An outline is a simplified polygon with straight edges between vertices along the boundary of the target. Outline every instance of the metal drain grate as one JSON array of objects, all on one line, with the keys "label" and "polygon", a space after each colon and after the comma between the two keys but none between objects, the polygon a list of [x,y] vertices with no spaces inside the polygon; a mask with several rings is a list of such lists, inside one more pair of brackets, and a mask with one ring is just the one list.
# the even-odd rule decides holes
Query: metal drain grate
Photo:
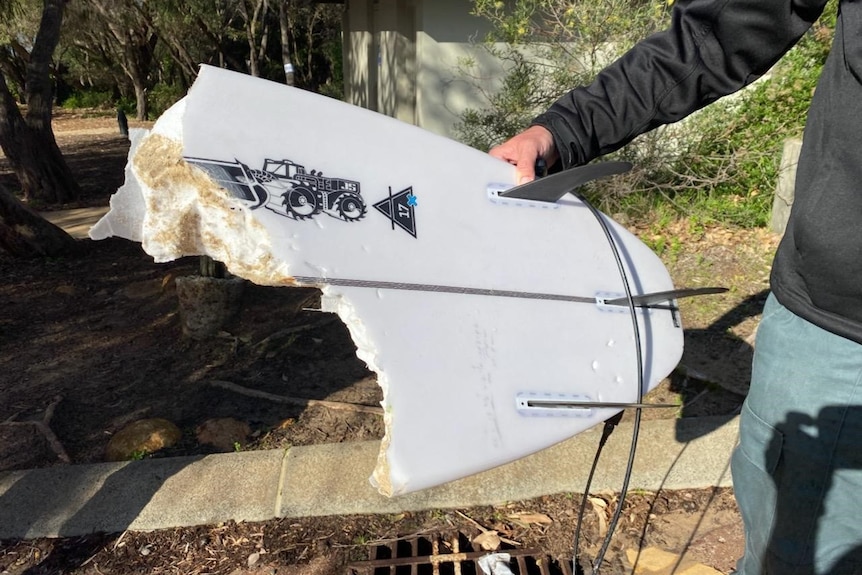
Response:
[{"label": "metal drain grate", "polygon": [[[470,537],[460,532],[427,536],[417,536],[396,540],[384,545],[375,545],[370,551],[371,558],[367,561],[355,562],[348,565],[348,575],[484,575],[477,561],[490,552],[473,549]],[[512,557],[508,566],[514,575],[572,575],[571,564],[552,561],[537,550],[523,549],[499,549],[499,553],[507,553]]]}]

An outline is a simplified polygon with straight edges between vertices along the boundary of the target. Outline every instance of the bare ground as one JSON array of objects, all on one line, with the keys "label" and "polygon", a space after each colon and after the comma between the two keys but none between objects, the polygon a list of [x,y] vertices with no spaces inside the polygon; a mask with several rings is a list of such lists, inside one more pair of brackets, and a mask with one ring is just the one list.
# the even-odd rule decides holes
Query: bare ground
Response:
[{"label": "bare ground", "polygon": [[[40,421],[51,408],[49,427],[72,463],[102,462],[109,439],[127,423],[146,417],[166,418],[178,425],[183,435],[177,444],[147,457],[210,453],[219,449],[198,440],[200,425],[215,418],[232,418],[248,425],[250,432],[237,447],[245,449],[376,439],[384,433],[380,417],[355,406],[375,406],[381,397],[373,375],[358,359],[345,327],[335,317],[309,310],[319,303],[316,290],[246,286],[240,311],[217,337],[199,342],[182,336],[175,286],[176,277],[197,273],[197,257],[158,266],[135,244],[121,240],[86,242],[81,254],[59,259],[0,262],[0,422]],[[385,515],[274,520],[257,524],[230,524],[142,533],[103,534],[71,539],[0,542],[0,573],[344,573],[349,563],[369,559],[388,540],[411,536],[431,538],[456,530],[471,538],[485,529],[498,532],[516,548],[529,548],[558,561],[570,560],[581,486],[572,485],[573,492],[488,508]],[[687,345],[682,367],[648,397],[649,402],[680,404],[679,410],[648,410],[646,417],[693,417],[736,413],[746,392],[754,331],[767,288],[767,272],[777,239],[765,231],[697,227],[680,220],[669,224],[629,223],[648,244],[663,236],[679,239],[661,253],[678,286],[724,285],[729,294],[682,302]],[[729,573],[741,549],[741,526],[731,492],[721,489],[631,494],[628,498],[603,573],[629,573],[636,558],[623,551],[658,547]],[[76,206],[103,205],[120,184],[128,143],[116,132],[114,118],[64,112],[54,122],[59,142],[86,194]],[[65,464],[33,426],[0,425],[0,470]],[[617,496],[594,493],[584,518],[581,553],[588,560],[596,556]],[[299,399],[337,401],[346,409],[286,404],[231,391],[219,382],[228,382],[250,390]],[[5,164],[0,164],[0,183],[14,190],[18,185]]]}]

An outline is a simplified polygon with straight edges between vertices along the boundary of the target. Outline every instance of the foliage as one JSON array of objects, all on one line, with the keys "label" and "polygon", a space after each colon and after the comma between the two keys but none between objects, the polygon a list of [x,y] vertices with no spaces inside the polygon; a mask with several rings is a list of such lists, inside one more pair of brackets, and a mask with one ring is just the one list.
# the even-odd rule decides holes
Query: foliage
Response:
[{"label": "foliage", "polygon": [[115,97],[113,93],[109,91],[89,90],[80,90],[69,95],[62,100],[61,107],[68,109],[92,108],[101,109],[109,109],[115,106]]},{"label": "foliage", "polygon": [[[297,58],[299,86],[314,89],[331,83],[339,74],[332,71],[334,43],[340,36],[342,5],[321,5],[310,0],[79,0],[8,0],[0,4],[0,145],[18,177],[24,199],[51,204],[64,203],[76,199],[81,192],[50,132],[53,105],[58,103],[78,107],[112,107],[148,120],[149,110],[159,114],[185,94],[195,77],[199,63],[210,63],[283,82],[284,65]],[[290,30],[280,15],[291,13]],[[282,42],[269,41],[279,30]],[[327,92],[335,95],[340,91],[328,85]]]},{"label": "foliage", "polygon": [[155,85],[149,93],[149,102],[153,116],[158,117],[185,95],[186,91],[181,85],[177,84],[160,83]]},{"label": "foliage", "polygon": [[25,91],[24,80],[26,76],[26,69],[30,51],[34,44],[40,21],[42,8],[41,2],[34,0],[13,0],[0,3],[0,69],[6,80],[7,87],[16,99],[23,102]]},{"label": "foliage", "polygon": [[485,95],[489,105],[481,109],[466,110],[457,129],[460,140],[480,149],[487,149],[521,130],[540,111],[546,109],[559,95],[572,87],[589,83],[604,64],[622,54],[639,39],[658,29],[667,20],[667,5],[665,0],[596,0],[592,2],[579,2],[572,0],[474,0],[474,14],[488,20],[493,27],[485,42],[485,47],[506,65],[507,72],[497,91]]},{"label": "foliage", "polygon": [[[295,69],[295,85],[299,87],[339,98],[343,97],[343,76],[341,18],[344,9],[341,5],[300,2],[288,2],[286,12],[288,27],[288,44],[291,54],[291,60]],[[279,66],[278,74],[284,75]]]},{"label": "foliage", "polygon": [[501,59],[508,60],[508,70],[498,91],[487,96],[490,105],[482,109],[469,109],[464,112],[456,128],[461,141],[475,148],[487,150],[494,144],[499,142],[523,129],[538,110],[543,108],[552,101],[552,90],[544,89],[536,80],[535,64],[528,57],[514,49],[497,50],[490,47]]},{"label": "foliage", "polygon": [[[82,0],[68,3],[61,42],[55,56],[55,77],[58,103],[67,107],[77,106],[123,108],[128,114],[140,113],[139,105],[145,102],[145,115],[156,116],[184,95],[194,80],[201,63],[253,74],[276,81],[284,82],[283,58],[289,57],[296,71],[294,85],[338,98],[342,96],[341,30],[343,5],[314,3],[307,0],[155,0],[144,2],[133,0]],[[16,0],[0,7],[0,66],[14,93],[22,93],[27,47],[38,24],[40,3],[35,0]],[[288,15],[290,29],[285,32],[288,43],[283,47],[279,33],[279,9],[283,4]],[[3,6],[13,6],[16,10],[2,10]]]},{"label": "foliage", "polygon": [[[741,226],[764,226],[768,221],[784,139],[801,135],[813,91],[830,47],[838,6],[833,0],[812,30],[782,59],[767,76],[740,93],[716,103],[678,124],[653,130],[607,158],[631,160],[637,168],[629,175],[590,186],[586,195],[605,210],[639,217],[650,211],[670,209],[689,218],[695,226],[714,220]],[[535,115],[573,86],[586,85],[604,64],[619,55],[640,38],[667,23],[667,3],[611,0],[594,3],[581,3],[570,0],[516,0],[508,5],[501,1],[475,0],[476,13],[490,19],[494,29],[488,48],[508,58],[511,67],[498,92],[489,95],[487,108],[467,111],[462,117],[459,136],[467,143],[484,150],[522,130]],[[501,48],[493,42],[504,39],[514,42],[512,48]]]}]

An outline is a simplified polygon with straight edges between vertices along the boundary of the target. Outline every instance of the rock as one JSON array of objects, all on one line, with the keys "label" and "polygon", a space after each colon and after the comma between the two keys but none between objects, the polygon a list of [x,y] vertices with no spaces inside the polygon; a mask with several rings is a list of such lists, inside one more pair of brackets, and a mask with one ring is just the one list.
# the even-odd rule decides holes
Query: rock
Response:
[{"label": "rock", "polygon": [[707,566],[685,558],[675,553],[668,552],[654,547],[639,549],[626,549],[625,554],[629,564],[634,566],[633,574],[638,575],[722,575],[719,571]]},{"label": "rock", "polygon": [[202,340],[217,334],[225,323],[235,315],[239,308],[246,280],[239,278],[226,279],[200,276],[185,276],[176,278],[176,288],[182,322],[183,333],[193,339]]},{"label": "rock", "polygon": [[225,452],[235,451],[235,445],[245,446],[248,437],[251,433],[250,427],[247,423],[231,418],[221,418],[217,419],[211,419],[206,421],[197,427],[196,432],[197,439],[199,443],[213,446],[219,450]]},{"label": "rock", "polygon": [[124,427],[112,437],[106,449],[106,460],[111,461],[120,461],[132,459],[139,455],[150,454],[177,443],[183,434],[176,425],[166,419],[158,418],[137,420]]}]

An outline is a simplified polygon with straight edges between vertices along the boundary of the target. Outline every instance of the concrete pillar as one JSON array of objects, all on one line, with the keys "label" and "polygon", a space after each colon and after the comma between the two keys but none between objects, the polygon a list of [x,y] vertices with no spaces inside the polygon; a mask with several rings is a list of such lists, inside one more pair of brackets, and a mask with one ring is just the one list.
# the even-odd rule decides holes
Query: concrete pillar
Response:
[{"label": "concrete pillar", "polygon": [[345,33],[345,100],[352,104],[373,110],[377,109],[377,53],[374,40],[374,0],[349,0],[347,10]]},{"label": "concrete pillar", "polygon": [[795,191],[796,170],[802,145],[802,139],[789,139],[785,141],[779,170],[778,181],[775,193],[770,226],[772,231],[781,234],[785,231],[792,205],[794,201]]},{"label": "concrete pillar", "polygon": [[417,72],[416,58],[417,54],[417,21],[416,0],[400,0],[398,4],[397,22],[398,32],[396,50],[399,55],[399,62],[398,73],[396,77],[396,89],[397,99],[394,117],[407,123],[416,124],[417,116],[417,84],[416,80]]},{"label": "concrete pillar", "polygon": [[415,123],[416,113],[416,62],[416,46],[415,5],[414,0],[380,0],[375,15],[376,42],[379,50],[378,61],[379,66],[377,111],[409,123]]},{"label": "concrete pillar", "polygon": [[379,68],[377,100],[377,110],[382,113],[391,116],[395,115],[397,104],[397,93],[395,86],[397,80],[399,56],[397,52],[397,8],[398,0],[379,0],[376,12],[376,39],[378,50],[378,64]]}]

